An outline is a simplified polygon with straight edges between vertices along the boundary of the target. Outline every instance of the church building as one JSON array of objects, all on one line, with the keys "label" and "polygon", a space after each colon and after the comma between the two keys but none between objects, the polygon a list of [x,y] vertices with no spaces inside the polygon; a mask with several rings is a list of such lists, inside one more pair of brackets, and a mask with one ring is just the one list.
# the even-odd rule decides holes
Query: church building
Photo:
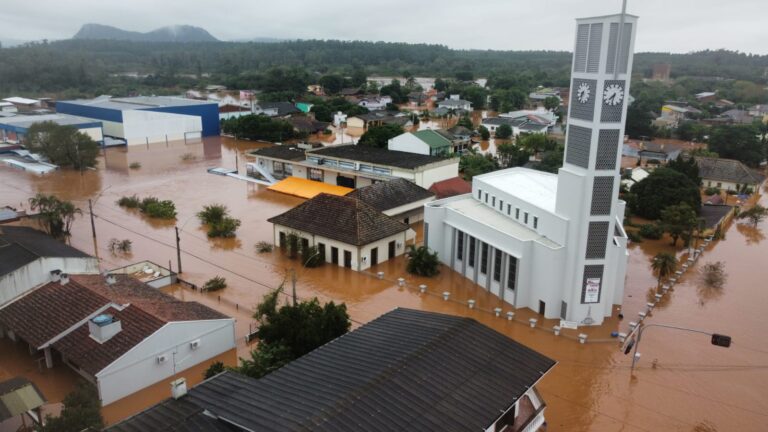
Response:
[{"label": "church building", "polygon": [[424,243],[437,253],[442,262],[516,307],[527,307],[549,318],[558,318],[584,325],[597,325],[612,314],[614,305],[622,302],[627,262],[627,237],[622,226],[626,203],[618,199],[621,151],[632,67],[637,17],[623,14],[577,19],[564,163],[557,175],[524,168],[511,168],[474,177],[471,194],[460,195],[427,203],[425,208]]}]

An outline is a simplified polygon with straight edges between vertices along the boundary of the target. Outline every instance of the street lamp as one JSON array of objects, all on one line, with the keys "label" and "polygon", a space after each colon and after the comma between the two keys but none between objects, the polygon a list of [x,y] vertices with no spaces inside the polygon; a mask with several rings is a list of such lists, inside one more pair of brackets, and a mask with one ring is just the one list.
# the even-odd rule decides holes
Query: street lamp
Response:
[{"label": "street lamp", "polygon": [[647,328],[652,327],[660,327],[694,333],[706,334],[711,336],[711,344],[717,346],[729,348],[732,340],[730,336],[711,332],[688,328],[662,324],[647,324],[649,325],[637,326],[633,333],[637,332],[636,337],[628,336],[627,338],[627,342],[624,347],[624,354],[626,355],[634,349],[631,368],[633,370],[639,358],[638,349],[641,339],[643,331]]}]

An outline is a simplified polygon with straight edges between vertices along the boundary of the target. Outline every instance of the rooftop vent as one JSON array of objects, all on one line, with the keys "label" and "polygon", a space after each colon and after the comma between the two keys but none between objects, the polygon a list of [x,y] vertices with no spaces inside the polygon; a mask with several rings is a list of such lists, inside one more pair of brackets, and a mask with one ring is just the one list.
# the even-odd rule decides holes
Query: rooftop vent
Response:
[{"label": "rooftop vent", "polygon": [[99,343],[105,343],[121,331],[121,322],[109,314],[101,314],[89,320],[89,328],[90,336]]},{"label": "rooftop vent", "polygon": [[62,273],[61,272],[59,281],[61,285],[66,285],[69,281],[70,278],[68,273]]},{"label": "rooftop vent", "polygon": [[106,284],[110,285],[114,285],[116,282],[116,277],[114,274],[108,273],[105,278]]},{"label": "rooftop vent", "polygon": [[59,282],[61,278],[62,271],[58,269],[54,270],[53,269],[50,273],[52,282]]},{"label": "rooftop vent", "polygon": [[186,379],[182,377],[178,379],[171,382],[171,389],[173,399],[178,399],[184,396],[187,392]]}]

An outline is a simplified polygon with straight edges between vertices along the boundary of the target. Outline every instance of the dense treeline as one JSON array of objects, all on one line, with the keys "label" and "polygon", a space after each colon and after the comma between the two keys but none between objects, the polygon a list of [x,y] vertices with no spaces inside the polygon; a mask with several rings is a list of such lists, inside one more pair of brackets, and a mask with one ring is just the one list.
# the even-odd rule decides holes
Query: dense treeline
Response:
[{"label": "dense treeline", "polygon": [[[119,95],[139,92],[170,93],[201,84],[211,83],[224,84],[232,88],[258,88],[265,82],[265,71],[278,66],[284,75],[270,77],[291,80],[297,86],[332,73],[350,76],[360,70],[369,75],[427,76],[465,78],[488,77],[490,82],[512,79],[519,81],[516,85],[506,87],[567,86],[571,56],[569,52],[527,51],[455,50],[438,45],[375,42],[311,40],[273,43],[244,43],[222,42],[190,43],[150,43],[98,40],[67,40],[48,43],[39,43],[1,49],[4,61],[0,63],[0,96],[21,93],[31,96],[49,94],[72,97],[103,93]],[[758,56],[726,51],[706,51],[692,54],[644,53],[635,56],[635,73],[648,77],[652,63],[663,62],[672,64],[672,75],[719,76],[757,82],[765,82],[764,72],[768,65],[768,56]],[[141,78],[131,78],[119,74],[137,72]]]}]

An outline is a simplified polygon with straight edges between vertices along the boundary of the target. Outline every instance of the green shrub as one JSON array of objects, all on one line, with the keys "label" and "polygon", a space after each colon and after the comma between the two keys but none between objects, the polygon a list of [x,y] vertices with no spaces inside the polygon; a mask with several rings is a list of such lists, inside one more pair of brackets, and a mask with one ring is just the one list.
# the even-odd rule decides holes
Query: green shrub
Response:
[{"label": "green shrub", "polygon": [[227,287],[226,278],[219,276],[215,276],[207,281],[202,288],[203,291],[217,291],[223,289]]},{"label": "green shrub", "polygon": [[273,248],[273,247],[272,243],[264,241],[260,241],[256,243],[256,249],[258,253],[265,253],[272,252]]},{"label": "green shrub", "polygon": [[138,208],[140,204],[140,199],[135,195],[130,196],[124,196],[119,199],[117,203],[120,207],[131,208]]},{"label": "green shrub", "polygon": [[228,215],[228,210],[225,205],[217,204],[212,204],[204,206],[203,210],[197,213],[198,218],[202,224],[211,225],[221,221],[224,217]]},{"label": "green shrub", "polygon": [[149,196],[143,199],[140,204],[139,207],[141,211],[151,217],[163,219],[172,219],[176,217],[176,213],[175,204],[169,200],[159,200],[158,198]]},{"label": "green shrub", "polygon": [[209,366],[209,367],[204,373],[204,379],[208,379],[226,370],[226,368],[222,361],[218,361],[213,363]]},{"label": "green shrub", "polygon": [[633,231],[626,231],[628,239],[632,242],[636,243],[640,243],[642,242],[642,238],[637,232]]},{"label": "green shrub", "polygon": [[240,220],[227,216],[225,216],[219,221],[210,225],[207,233],[208,237],[233,237],[236,235],[236,231],[241,224]]},{"label": "green shrub", "polygon": [[439,274],[439,260],[436,252],[432,252],[425,246],[415,247],[414,245],[410,245],[407,253],[408,261],[406,270],[410,273],[422,276],[430,277]]},{"label": "green shrub", "polygon": [[320,266],[323,262],[323,258],[319,252],[318,246],[312,246],[301,249],[301,259],[305,267],[311,268]]},{"label": "green shrub", "polygon": [[663,235],[663,229],[656,224],[644,224],[640,226],[638,233],[644,238],[656,240],[660,239]]},{"label": "green shrub", "polygon": [[705,193],[707,196],[718,195],[720,194],[720,189],[716,187],[708,187],[705,189]]}]

